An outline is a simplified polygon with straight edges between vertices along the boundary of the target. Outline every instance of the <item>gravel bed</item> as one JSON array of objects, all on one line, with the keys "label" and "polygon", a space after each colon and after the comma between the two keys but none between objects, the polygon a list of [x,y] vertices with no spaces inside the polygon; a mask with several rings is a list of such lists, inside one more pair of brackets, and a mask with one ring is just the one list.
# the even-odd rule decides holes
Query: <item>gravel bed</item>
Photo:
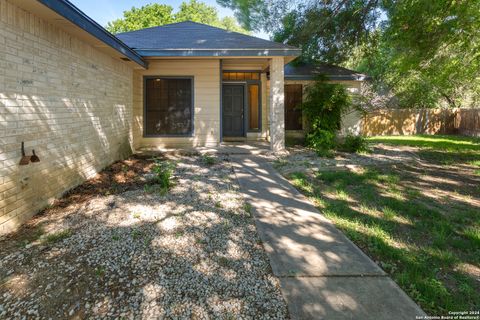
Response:
[{"label": "gravel bed", "polygon": [[240,192],[227,157],[217,158],[215,164],[209,166],[201,157],[193,156],[171,156],[169,160],[176,162],[174,187],[166,193],[154,187],[139,187],[117,194],[96,196],[84,202],[70,204],[55,213],[35,218],[39,236],[30,241],[13,236],[0,241],[0,318],[56,319],[75,318],[112,319],[116,318],[139,319],[288,319],[286,305],[280,293],[278,280],[272,273],[249,210]]}]

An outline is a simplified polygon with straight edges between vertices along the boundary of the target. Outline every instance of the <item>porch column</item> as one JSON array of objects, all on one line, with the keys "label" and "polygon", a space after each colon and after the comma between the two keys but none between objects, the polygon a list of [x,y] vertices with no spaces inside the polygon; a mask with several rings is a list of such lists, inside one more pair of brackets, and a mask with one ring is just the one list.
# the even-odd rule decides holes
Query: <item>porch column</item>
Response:
[{"label": "porch column", "polygon": [[272,151],[276,152],[284,150],[285,146],[285,131],[284,108],[284,61],[283,57],[273,57],[270,61],[270,99],[269,118],[270,140],[270,146]]}]

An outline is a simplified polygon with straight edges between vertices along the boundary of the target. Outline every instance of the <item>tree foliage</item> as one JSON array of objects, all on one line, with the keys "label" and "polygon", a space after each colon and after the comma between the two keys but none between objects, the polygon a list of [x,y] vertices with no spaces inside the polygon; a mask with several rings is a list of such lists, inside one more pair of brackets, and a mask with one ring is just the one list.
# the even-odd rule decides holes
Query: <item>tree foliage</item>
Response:
[{"label": "tree foliage", "polygon": [[352,108],[352,102],[351,97],[343,85],[327,82],[325,78],[319,77],[314,84],[308,87],[305,100],[301,107],[305,118],[308,119],[308,126],[306,138],[306,143],[320,153],[327,152],[335,147],[335,134],[340,129],[342,117]]},{"label": "tree foliage", "polygon": [[202,2],[195,0],[189,0],[189,2],[182,2],[177,12],[174,12],[173,6],[162,4],[154,3],[143,6],[139,8],[132,7],[132,9],[124,12],[122,18],[109,22],[106,27],[112,34],[131,31],[177,22],[187,21],[188,20],[213,26],[225,29],[230,31],[234,31],[248,34],[249,32],[238,24],[235,18],[229,17],[219,18],[217,9]]},{"label": "tree foliage", "polygon": [[217,2],[234,10],[238,19],[245,27],[270,31],[275,40],[303,48],[302,59],[306,61],[318,61],[340,64],[366,73],[373,77],[375,89],[381,92],[389,91],[394,95],[397,105],[407,107],[432,107],[440,105],[454,107],[477,105],[480,101],[480,1],[475,0],[312,0],[217,0]]}]

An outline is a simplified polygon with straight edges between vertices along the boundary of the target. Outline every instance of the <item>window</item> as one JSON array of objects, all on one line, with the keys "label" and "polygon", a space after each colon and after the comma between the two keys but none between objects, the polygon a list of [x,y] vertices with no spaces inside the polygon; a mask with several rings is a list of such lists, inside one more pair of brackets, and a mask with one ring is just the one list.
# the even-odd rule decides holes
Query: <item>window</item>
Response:
[{"label": "window", "polygon": [[190,135],[193,131],[193,78],[159,78],[145,78],[145,136],[175,135]]},{"label": "window", "polygon": [[260,116],[259,101],[259,85],[257,84],[249,84],[248,87],[248,93],[249,105],[248,103],[249,108],[248,112],[249,118],[249,130],[259,130],[260,128],[259,120]]},{"label": "window", "polygon": [[302,102],[302,85],[295,84],[291,85],[285,85],[285,130],[302,130],[303,127],[302,122],[302,112],[297,108]]},{"label": "window", "polygon": [[257,72],[223,72],[222,79],[225,81],[237,81],[256,80],[260,80],[260,74]]}]

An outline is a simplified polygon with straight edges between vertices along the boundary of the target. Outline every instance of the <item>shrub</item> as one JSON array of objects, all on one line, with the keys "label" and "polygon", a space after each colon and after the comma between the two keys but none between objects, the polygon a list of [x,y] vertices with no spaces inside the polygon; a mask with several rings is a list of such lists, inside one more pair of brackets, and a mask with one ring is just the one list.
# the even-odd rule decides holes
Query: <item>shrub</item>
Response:
[{"label": "shrub", "polygon": [[348,134],[344,139],[343,143],[339,144],[338,149],[342,151],[349,152],[353,153],[364,152],[368,151],[368,143],[364,136],[358,135],[356,135]]},{"label": "shrub", "polygon": [[161,161],[157,159],[155,159],[155,163],[153,166],[152,171],[155,175],[153,180],[156,184],[160,185],[161,188],[167,190],[172,186],[172,181],[173,173],[175,166],[172,162],[166,161]]},{"label": "shrub", "polygon": [[331,151],[335,146],[335,133],[327,130],[322,129],[318,129],[307,134],[307,145],[315,149],[318,154],[322,156],[331,156]]},{"label": "shrub", "polygon": [[351,97],[344,86],[340,84],[336,84],[328,83],[324,77],[319,77],[312,86],[307,88],[306,97],[305,101],[301,107],[306,119],[308,119],[306,141],[307,145],[313,148],[318,152],[322,154],[331,150],[335,147],[335,132],[340,129],[341,121],[342,116],[352,107]]}]

